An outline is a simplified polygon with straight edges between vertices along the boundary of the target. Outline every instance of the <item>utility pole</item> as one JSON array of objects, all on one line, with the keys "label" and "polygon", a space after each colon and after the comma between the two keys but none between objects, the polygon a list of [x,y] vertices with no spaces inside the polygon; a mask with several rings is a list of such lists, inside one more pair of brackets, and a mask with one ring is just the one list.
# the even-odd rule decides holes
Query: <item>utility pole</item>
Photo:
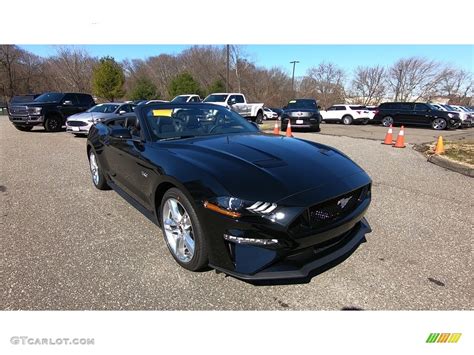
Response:
[{"label": "utility pole", "polygon": [[293,64],[292,81],[292,92],[294,96],[295,94],[294,83],[294,79],[295,67],[296,63],[299,63],[299,61],[291,61],[290,64]]},{"label": "utility pole", "polygon": [[226,75],[226,91],[229,92],[230,90],[229,86],[229,82],[230,64],[230,45],[226,45],[227,66]]}]

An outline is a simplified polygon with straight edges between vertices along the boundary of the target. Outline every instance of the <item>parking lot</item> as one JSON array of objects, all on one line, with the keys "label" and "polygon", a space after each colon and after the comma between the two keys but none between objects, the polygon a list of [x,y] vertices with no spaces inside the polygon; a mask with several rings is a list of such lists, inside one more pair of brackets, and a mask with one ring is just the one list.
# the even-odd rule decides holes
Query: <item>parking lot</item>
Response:
[{"label": "parking lot", "polygon": [[[380,145],[387,128],[366,126],[321,125],[323,133],[294,133],[298,137],[334,146],[347,154],[366,170],[373,180],[373,201],[366,217],[374,230],[367,239],[350,257],[305,283],[254,285],[211,271],[191,273],[178,266],[169,253],[159,229],[113,191],[100,192],[92,186],[85,149],[86,140],[64,132],[46,133],[37,127],[31,132],[20,132],[11,125],[6,116],[0,116],[0,163],[1,239],[0,310],[98,310],[103,309],[208,310],[320,310],[360,309],[369,310],[451,310],[472,309],[472,238],[474,234],[473,201],[474,179],[428,163],[422,155],[411,148],[397,149]],[[405,141],[411,143],[432,142],[439,132],[428,129],[408,128]],[[463,134],[472,137],[472,130],[443,131],[445,137]]]}]

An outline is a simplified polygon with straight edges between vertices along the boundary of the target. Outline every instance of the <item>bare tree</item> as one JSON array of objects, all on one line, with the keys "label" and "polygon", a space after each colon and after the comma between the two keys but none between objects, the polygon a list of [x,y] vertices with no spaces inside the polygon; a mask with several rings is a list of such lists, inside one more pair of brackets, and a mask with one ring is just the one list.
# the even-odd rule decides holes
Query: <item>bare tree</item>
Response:
[{"label": "bare tree", "polygon": [[50,71],[54,73],[56,84],[57,87],[61,90],[84,92],[91,92],[91,80],[93,67],[98,63],[97,58],[93,58],[84,50],[75,46],[70,47],[62,46],[57,48],[57,54],[49,60]]},{"label": "bare tree", "polygon": [[393,94],[395,101],[418,101],[422,99],[427,99],[436,94],[438,84],[442,78],[447,73],[443,69],[440,63],[424,58],[412,57],[398,60],[388,71],[388,82]]},{"label": "bare tree", "polygon": [[439,91],[439,95],[448,97],[451,104],[469,105],[470,99],[473,94],[474,82],[472,73],[466,71],[461,69],[453,68],[446,68],[444,74],[440,80]]},{"label": "bare tree", "polygon": [[340,103],[344,102],[345,98],[344,82],[345,74],[343,70],[334,64],[329,62],[321,62],[318,66],[309,68],[306,75],[301,84],[301,88],[309,91],[302,94],[310,95],[316,98],[322,106],[326,108],[335,103]]},{"label": "bare tree", "polygon": [[353,102],[364,105],[378,105],[386,95],[386,71],[384,67],[378,65],[373,67],[362,67],[360,66],[356,68],[352,82],[352,88]]},{"label": "bare tree", "polygon": [[18,91],[19,78],[18,77],[20,69],[20,59],[23,53],[23,52],[19,47],[12,45],[0,45],[0,89],[3,96],[8,99],[15,95]]}]

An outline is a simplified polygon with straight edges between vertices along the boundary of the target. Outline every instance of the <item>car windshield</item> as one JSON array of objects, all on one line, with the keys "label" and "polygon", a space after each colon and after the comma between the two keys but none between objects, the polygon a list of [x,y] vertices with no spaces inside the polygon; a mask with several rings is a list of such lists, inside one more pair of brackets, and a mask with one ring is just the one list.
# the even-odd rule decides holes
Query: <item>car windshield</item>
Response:
[{"label": "car windshield", "polygon": [[95,106],[86,111],[88,112],[105,113],[113,113],[119,106],[119,104],[99,104]]},{"label": "car windshield", "polygon": [[292,100],[288,102],[287,109],[315,109],[317,108],[316,101],[314,100]]},{"label": "car windshield", "polygon": [[444,108],[442,108],[442,107],[435,104],[427,104],[431,109],[438,110],[444,110]]},{"label": "car windshield", "polygon": [[172,100],[171,101],[171,102],[176,103],[186,103],[189,97],[190,96],[177,96]]},{"label": "car windshield", "polygon": [[168,105],[154,105],[144,111],[151,131],[152,139],[156,141],[163,140],[169,140],[186,138],[198,136],[207,136],[223,134],[254,132],[260,131],[257,127],[236,113],[226,108],[218,108],[208,105],[203,105],[198,107],[185,105],[174,106]]},{"label": "car windshield", "polygon": [[64,94],[60,93],[46,93],[37,97],[34,101],[35,102],[58,102],[63,98]]},{"label": "car windshield", "polygon": [[34,101],[34,96],[32,95],[25,95],[21,96],[15,96],[11,99],[10,103],[24,103]]},{"label": "car windshield", "polygon": [[218,95],[210,95],[203,100],[203,102],[225,102],[228,96],[229,95],[222,95],[216,94]]}]

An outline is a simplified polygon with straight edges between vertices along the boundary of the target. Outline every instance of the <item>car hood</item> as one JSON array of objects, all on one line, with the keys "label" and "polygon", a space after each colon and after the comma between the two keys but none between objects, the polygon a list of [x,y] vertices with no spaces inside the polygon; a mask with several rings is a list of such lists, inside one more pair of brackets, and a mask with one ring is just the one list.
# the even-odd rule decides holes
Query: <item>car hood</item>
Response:
[{"label": "car hood", "polygon": [[75,121],[86,121],[90,119],[98,119],[106,117],[111,114],[110,113],[90,112],[81,112],[83,113],[78,113],[70,116],[67,120],[70,121],[74,120]]},{"label": "car hood", "polygon": [[[363,182],[357,187],[370,182],[370,179],[360,167],[339,151],[327,146],[303,140],[259,133],[244,134],[222,135],[211,137],[201,137],[166,143],[166,148],[177,157],[203,170],[219,181],[222,185],[231,195],[244,199],[274,202],[286,197],[323,186],[339,184],[346,192],[350,184],[340,183],[354,175],[361,174]],[[354,180],[361,182],[359,178]]]}]

